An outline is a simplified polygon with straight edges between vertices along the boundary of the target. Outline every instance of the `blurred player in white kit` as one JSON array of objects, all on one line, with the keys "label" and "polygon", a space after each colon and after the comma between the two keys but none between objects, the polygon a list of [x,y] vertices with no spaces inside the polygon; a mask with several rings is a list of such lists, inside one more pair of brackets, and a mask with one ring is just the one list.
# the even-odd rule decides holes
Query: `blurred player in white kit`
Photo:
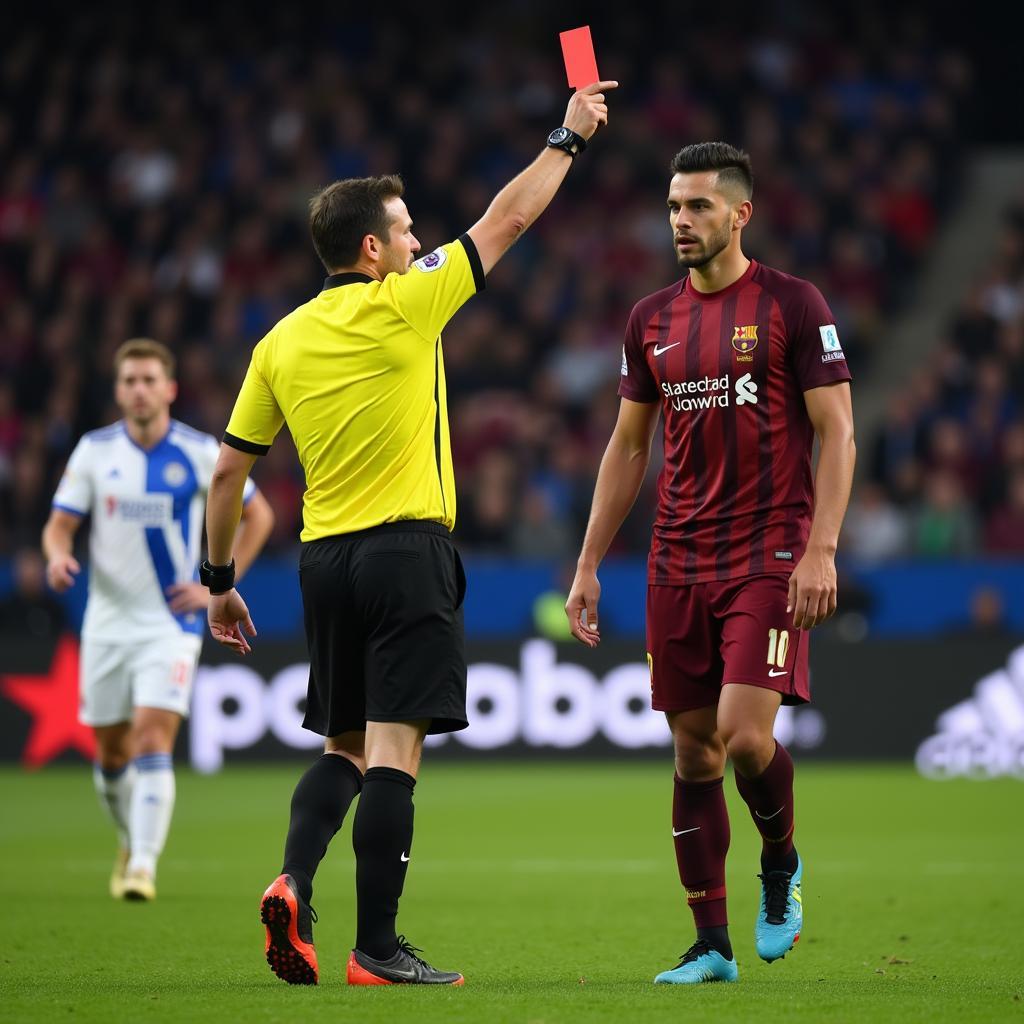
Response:
[{"label": "blurred player in white kit", "polygon": [[[109,887],[112,897],[133,900],[155,899],[156,864],[165,842],[176,796],[172,752],[182,718],[188,713],[192,684],[206,623],[207,590],[197,580],[206,496],[220,448],[216,439],[170,418],[170,407],[177,394],[174,357],[163,344],[147,339],[125,341],[114,356],[115,399],[124,419],[85,434],[76,445],[56,492],[42,538],[49,584],[60,593],[73,586],[80,567],[72,553],[74,537],[85,515],[91,516],[89,546],[90,576],[80,655],[80,719],[93,728],[98,745],[93,775],[97,794],[117,827],[120,845]],[[235,552],[238,572],[244,574],[264,544],[273,526],[272,509],[250,480],[246,482]]]}]

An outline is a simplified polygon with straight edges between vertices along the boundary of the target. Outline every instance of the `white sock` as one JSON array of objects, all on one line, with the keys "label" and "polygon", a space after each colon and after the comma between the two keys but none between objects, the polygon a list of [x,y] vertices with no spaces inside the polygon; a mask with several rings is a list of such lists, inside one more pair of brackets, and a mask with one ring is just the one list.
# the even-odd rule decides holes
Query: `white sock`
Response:
[{"label": "white sock", "polygon": [[130,849],[130,816],[131,800],[136,774],[134,767],[130,763],[119,769],[103,769],[99,763],[94,763],[93,770],[94,785],[101,805],[109,815],[116,827],[122,849]]},{"label": "white sock", "polygon": [[175,779],[171,753],[155,753],[140,756],[134,760],[137,776],[132,795],[130,819],[131,851],[128,871],[143,870],[155,877],[157,860],[164,847],[173,811],[175,796]]}]

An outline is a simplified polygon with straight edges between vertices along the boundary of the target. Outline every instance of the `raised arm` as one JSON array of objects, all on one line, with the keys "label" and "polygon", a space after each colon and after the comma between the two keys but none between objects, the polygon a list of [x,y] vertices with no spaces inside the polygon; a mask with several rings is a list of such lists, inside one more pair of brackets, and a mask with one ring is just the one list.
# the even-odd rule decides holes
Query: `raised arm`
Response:
[{"label": "raised arm", "polygon": [[660,402],[640,403],[623,398],[614,430],[603,457],[596,482],[591,512],[572,588],[566,606],[571,631],[579,641],[594,648],[599,641],[597,610],[600,594],[597,570],[613,539],[637,497],[649,464],[651,445],[660,410]]},{"label": "raised arm", "polygon": [[[548,147],[523,171],[499,192],[482,218],[467,232],[475,244],[485,274],[491,270],[501,257],[529,227],[550,203],[568,172],[574,158],[567,151]],[[609,116],[604,94],[618,85],[616,81],[603,81],[586,87],[574,93],[568,105],[563,126],[589,141],[599,126],[606,123]]]}]

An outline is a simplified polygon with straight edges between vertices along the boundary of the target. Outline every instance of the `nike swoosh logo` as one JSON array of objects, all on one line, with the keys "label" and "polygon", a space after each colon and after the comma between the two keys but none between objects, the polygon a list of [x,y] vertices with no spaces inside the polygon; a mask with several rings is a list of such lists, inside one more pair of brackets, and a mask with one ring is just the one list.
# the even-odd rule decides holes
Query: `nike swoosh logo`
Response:
[{"label": "nike swoosh logo", "polygon": [[387,969],[387,976],[391,979],[401,981],[415,981],[417,978],[417,972],[415,967],[401,966],[389,966]]},{"label": "nike swoosh logo", "polygon": [[680,344],[680,342],[676,342],[665,346],[664,347],[660,347],[656,344],[653,351],[655,356],[659,356],[670,349]]},{"label": "nike swoosh logo", "polygon": [[417,976],[415,971],[411,969],[397,969],[393,967],[388,968],[388,972],[391,976],[412,981],[416,979]]},{"label": "nike swoosh logo", "polygon": [[770,815],[766,816],[760,815],[760,812],[754,811],[757,817],[762,820],[769,820],[774,817],[781,813],[784,807],[780,807],[777,811]]},{"label": "nike swoosh logo", "polygon": [[400,858],[401,862],[405,863],[410,861],[410,859],[408,855],[404,852],[403,852]]},{"label": "nike swoosh logo", "polygon": [[768,674],[771,677],[775,677],[785,675],[788,673],[788,670],[770,670]]},{"label": "nike swoosh logo", "polygon": [[699,830],[700,826],[695,827],[677,831],[673,827],[672,833],[673,837],[677,837],[687,833]]}]

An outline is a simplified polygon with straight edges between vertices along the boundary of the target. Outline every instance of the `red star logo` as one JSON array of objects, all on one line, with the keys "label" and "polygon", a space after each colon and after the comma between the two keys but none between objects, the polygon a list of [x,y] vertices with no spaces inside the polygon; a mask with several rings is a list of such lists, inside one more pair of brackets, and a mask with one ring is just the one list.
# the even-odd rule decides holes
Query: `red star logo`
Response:
[{"label": "red star logo", "polygon": [[5,675],[0,688],[6,697],[34,716],[31,731],[22,756],[23,763],[31,767],[40,767],[66,750],[75,749],[91,760],[95,754],[95,742],[92,729],[78,721],[78,644],[72,636],[64,636],[57,645],[48,673],[44,675]]}]

